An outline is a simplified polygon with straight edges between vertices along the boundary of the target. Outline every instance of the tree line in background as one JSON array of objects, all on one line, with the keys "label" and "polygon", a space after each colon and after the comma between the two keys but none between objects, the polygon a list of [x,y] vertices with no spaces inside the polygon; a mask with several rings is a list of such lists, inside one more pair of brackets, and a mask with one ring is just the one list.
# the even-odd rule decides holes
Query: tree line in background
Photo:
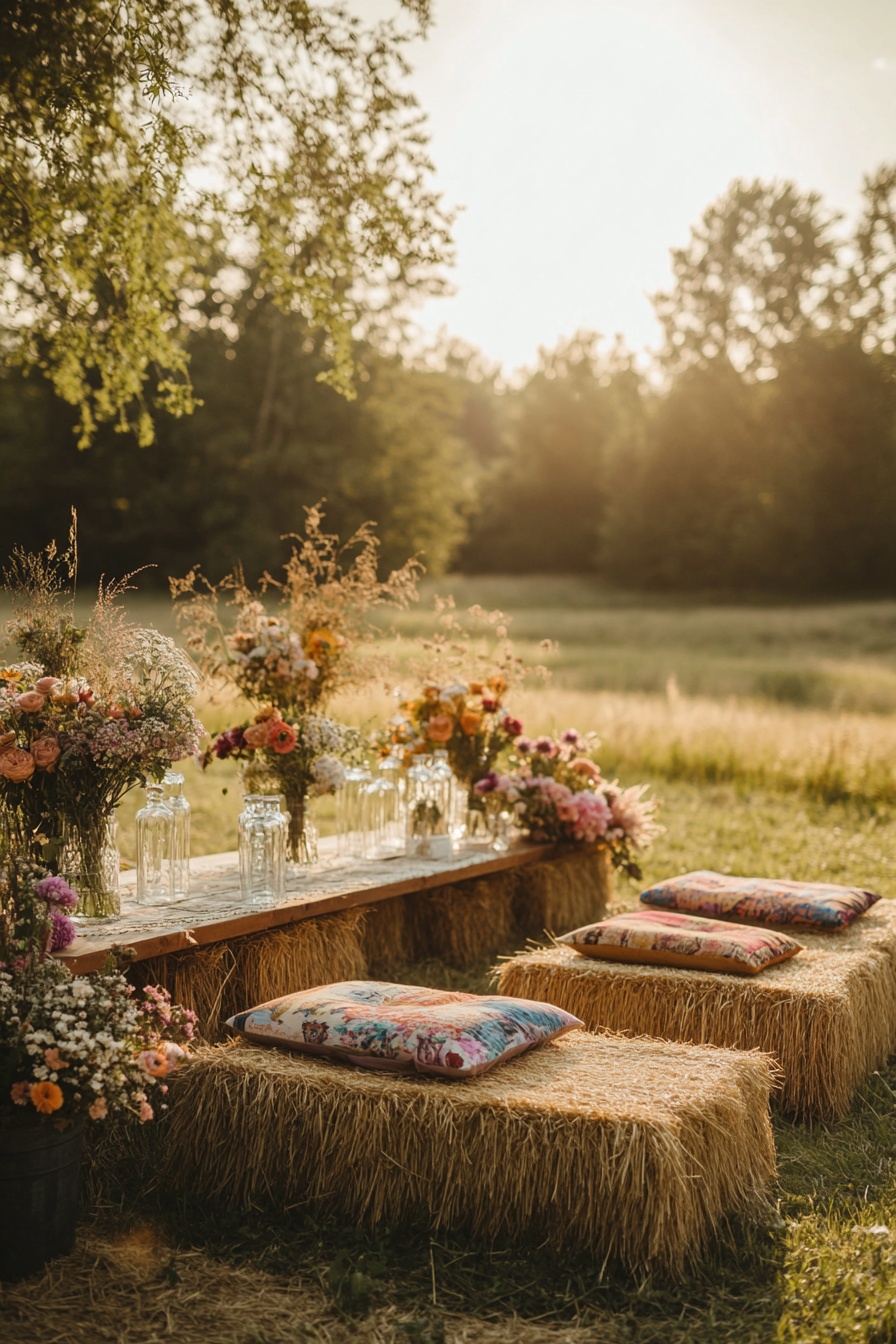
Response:
[{"label": "tree line in background", "polygon": [[212,574],[241,559],[250,575],[279,561],[279,536],[298,526],[303,506],[326,496],[328,525],[344,534],[368,517],[377,519],[388,564],[420,551],[430,572],[579,572],[639,590],[844,595],[896,592],[896,166],[866,179],[860,220],[849,235],[817,196],[790,185],[736,182],[706,212],[686,248],[673,252],[673,287],[654,299],[666,341],[654,367],[645,371],[624,347],[582,332],[547,353],[520,385],[508,388],[474,351],[452,344],[415,361],[384,353],[374,340],[355,346],[357,398],[348,401],[318,380],[329,364],[323,338],[299,314],[283,312],[261,284],[230,300],[209,280],[194,301],[204,320],[187,340],[193,388],[202,405],[189,417],[159,417],[150,447],[100,424],[89,451],[74,451],[74,412],[41,376],[6,367],[0,386],[0,539],[34,548],[64,529],[70,503],[78,508],[82,571],[120,573],[148,561],[161,561],[160,579],[200,562]]}]

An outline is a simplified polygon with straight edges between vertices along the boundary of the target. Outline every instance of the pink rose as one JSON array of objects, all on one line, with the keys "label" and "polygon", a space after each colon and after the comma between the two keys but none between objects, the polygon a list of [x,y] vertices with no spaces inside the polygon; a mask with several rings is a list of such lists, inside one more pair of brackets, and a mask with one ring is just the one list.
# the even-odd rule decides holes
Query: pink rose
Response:
[{"label": "pink rose", "polygon": [[62,685],[60,679],[50,676],[46,676],[39,679],[35,684],[34,690],[43,695],[52,695],[55,690]]},{"label": "pink rose", "polygon": [[16,742],[16,734],[12,731],[7,731],[0,734],[0,754]]},{"label": "pink rose", "polygon": [[38,769],[51,770],[60,754],[60,747],[56,738],[49,736],[43,736],[34,740],[31,745],[31,753]]},{"label": "pink rose", "polygon": [[145,1100],[141,1102],[139,1112],[139,1120],[144,1123],[153,1119],[154,1113],[150,1104]]},{"label": "pink rose", "polygon": [[587,758],[582,757],[577,759],[572,762],[570,768],[576,773],[591,780],[597,781],[601,778],[600,769],[594,762]]},{"label": "pink rose", "polygon": [[29,1099],[30,1083],[23,1080],[13,1084],[10,1090],[10,1096],[15,1105],[26,1105]]},{"label": "pink rose", "polygon": [[31,779],[35,769],[35,761],[30,752],[19,748],[8,748],[0,753],[0,775],[15,783],[25,782]]},{"label": "pink rose", "polygon": [[97,1120],[105,1118],[108,1112],[108,1106],[105,1098],[99,1096],[89,1107],[88,1115],[93,1119]]},{"label": "pink rose", "polygon": [[19,709],[27,713],[36,713],[43,709],[46,702],[46,696],[35,691],[25,692],[16,697],[16,703]]},{"label": "pink rose", "polygon": [[265,720],[264,722],[252,725],[243,732],[243,739],[245,746],[253,750],[267,745],[270,728],[270,720]]}]

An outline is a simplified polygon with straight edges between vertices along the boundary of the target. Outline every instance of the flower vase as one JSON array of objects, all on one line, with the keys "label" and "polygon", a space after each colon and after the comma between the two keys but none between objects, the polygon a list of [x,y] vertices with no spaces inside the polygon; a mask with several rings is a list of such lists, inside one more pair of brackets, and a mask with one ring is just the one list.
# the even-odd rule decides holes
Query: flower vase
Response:
[{"label": "flower vase", "polygon": [[0,1130],[0,1205],[3,1235],[0,1239],[0,1281],[16,1281],[38,1272],[47,1261],[69,1252],[74,1243],[78,1214],[78,1200],[85,1119],[79,1115],[72,1121],[57,1123],[42,1122],[25,1127]]},{"label": "flower vase", "polygon": [[117,822],[114,816],[85,819],[66,817],[63,823],[61,848],[58,863],[59,872],[78,894],[79,900],[72,916],[78,924],[98,924],[116,918],[120,913],[120,893],[119,888],[120,858],[117,846]]},{"label": "flower vase", "polygon": [[286,846],[287,870],[294,875],[302,875],[315,866],[318,861],[318,831],[310,815],[307,794],[287,792],[283,795],[284,807],[288,820],[287,842]]}]

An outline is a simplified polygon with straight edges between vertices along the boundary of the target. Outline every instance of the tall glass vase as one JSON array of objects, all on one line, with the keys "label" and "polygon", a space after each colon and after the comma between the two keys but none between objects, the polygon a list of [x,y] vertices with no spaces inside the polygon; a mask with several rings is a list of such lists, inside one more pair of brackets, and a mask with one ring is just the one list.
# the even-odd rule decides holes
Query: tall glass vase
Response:
[{"label": "tall glass vase", "polygon": [[73,915],[76,922],[84,925],[99,924],[120,915],[120,892],[119,888],[120,858],[117,846],[117,821],[114,815],[85,817],[67,816],[61,819],[58,871],[77,893],[79,899]]},{"label": "tall glass vase", "polygon": [[294,875],[300,875],[318,863],[318,831],[310,815],[308,795],[297,791],[287,791],[283,793],[284,807],[288,820],[287,843],[287,868]]}]

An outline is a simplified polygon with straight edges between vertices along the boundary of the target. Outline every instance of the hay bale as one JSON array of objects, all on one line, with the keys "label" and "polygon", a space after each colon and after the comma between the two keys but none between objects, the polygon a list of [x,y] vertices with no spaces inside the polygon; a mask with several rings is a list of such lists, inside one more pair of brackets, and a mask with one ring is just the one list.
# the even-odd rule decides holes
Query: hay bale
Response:
[{"label": "hay bale", "polygon": [[520,871],[515,896],[515,919],[518,935],[523,938],[542,938],[545,934],[558,935],[604,918],[613,890],[613,869],[608,849],[589,850],[572,847],[551,859],[531,865]]},{"label": "hay bale", "polygon": [[575,1032],[464,1083],[384,1074],[250,1044],[202,1049],[173,1080],[165,1180],[235,1211],[263,1205],[329,1211],[366,1226],[407,1223],[470,1233],[477,1238],[528,1238],[615,1258],[630,1269],[679,1270],[702,1251],[727,1214],[754,1210],[763,1203],[775,1161],[767,1104],[775,1066],[761,1055]]},{"label": "hay bale", "polygon": [[509,869],[470,881],[413,894],[405,898],[408,939],[413,961],[435,958],[452,967],[463,968],[478,960],[495,956],[502,950],[514,945],[515,929],[513,899],[519,877],[518,870]]},{"label": "hay bale", "polygon": [[198,1013],[201,1038],[209,1042],[224,1039],[223,1019],[241,1010],[279,996],[333,981],[363,978],[368,974],[362,940],[365,915],[359,907],[224,942],[217,942],[186,951],[133,963],[128,975],[137,985],[156,983],[164,985],[180,1003]]},{"label": "hay bale", "polygon": [[407,905],[409,897],[397,896],[364,908],[363,915],[362,945],[368,976],[374,978],[388,978],[392,970],[406,965],[414,959]]},{"label": "hay bale", "polygon": [[862,1082],[896,1050],[896,902],[882,901],[850,928],[838,932],[798,933],[804,952],[747,980],[729,974],[608,962],[582,957],[564,946],[538,950],[514,956],[495,970],[500,993],[548,1001],[580,1017],[590,1029],[648,1035],[662,1039],[768,1052],[777,1057],[783,1072],[780,1106],[802,1118],[836,1119],[845,1114]]}]

